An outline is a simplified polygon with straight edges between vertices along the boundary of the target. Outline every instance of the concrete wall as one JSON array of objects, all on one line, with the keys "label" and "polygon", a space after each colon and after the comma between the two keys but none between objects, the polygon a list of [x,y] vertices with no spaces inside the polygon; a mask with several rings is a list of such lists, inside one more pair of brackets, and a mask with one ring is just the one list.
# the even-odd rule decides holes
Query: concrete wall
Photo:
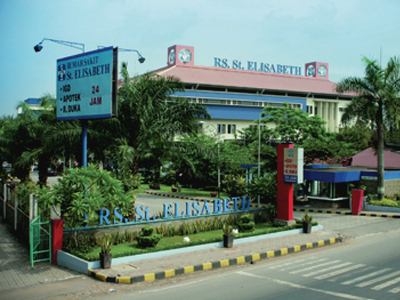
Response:
[{"label": "concrete wall", "polygon": [[[385,195],[392,197],[396,194],[400,194],[400,179],[391,179],[389,180],[385,180]],[[367,186],[367,188],[365,191],[365,195],[372,194],[377,194],[377,188],[378,184],[377,180],[368,180],[362,179],[359,184]]]}]

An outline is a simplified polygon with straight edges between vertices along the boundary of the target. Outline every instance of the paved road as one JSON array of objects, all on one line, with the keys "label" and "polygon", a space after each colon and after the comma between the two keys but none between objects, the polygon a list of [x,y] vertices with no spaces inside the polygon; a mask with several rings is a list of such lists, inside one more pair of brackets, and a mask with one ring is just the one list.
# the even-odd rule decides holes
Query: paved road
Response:
[{"label": "paved road", "polygon": [[361,300],[374,299],[400,299],[400,254],[398,250],[398,241],[400,237],[400,229],[390,232],[351,241],[346,245],[324,248],[291,256],[287,256],[274,260],[261,262],[257,264],[211,273],[181,281],[177,283],[172,280],[163,283],[145,286],[141,289],[135,288],[128,289],[116,287],[116,294],[110,293],[106,297],[102,296],[97,299],[171,299],[185,299],[189,298],[193,300],[202,299],[283,299],[357,299]]}]

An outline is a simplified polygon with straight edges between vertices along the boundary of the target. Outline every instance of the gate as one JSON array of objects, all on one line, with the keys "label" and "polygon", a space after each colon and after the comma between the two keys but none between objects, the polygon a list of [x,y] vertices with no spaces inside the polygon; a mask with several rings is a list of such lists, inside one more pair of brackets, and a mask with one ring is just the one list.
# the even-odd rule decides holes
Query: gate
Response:
[{"label": "gate", "polygon": [[34,263],[38,262],[47,261],[51,262],[51,226],[49,221],[45,222],[40,222],[40,216],[36,216],[30,223],[30,261],[33,268]]}]

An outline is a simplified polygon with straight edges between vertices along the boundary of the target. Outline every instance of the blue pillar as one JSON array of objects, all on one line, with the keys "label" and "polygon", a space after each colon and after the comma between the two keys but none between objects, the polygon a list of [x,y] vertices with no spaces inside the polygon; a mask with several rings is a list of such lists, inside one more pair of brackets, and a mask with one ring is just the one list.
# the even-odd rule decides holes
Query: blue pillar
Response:
[{"label": "blue pillar", "polygon": [[82,165],[83,167],[87,167],[87,127],[88,121],[86,120],[82,120]]}]

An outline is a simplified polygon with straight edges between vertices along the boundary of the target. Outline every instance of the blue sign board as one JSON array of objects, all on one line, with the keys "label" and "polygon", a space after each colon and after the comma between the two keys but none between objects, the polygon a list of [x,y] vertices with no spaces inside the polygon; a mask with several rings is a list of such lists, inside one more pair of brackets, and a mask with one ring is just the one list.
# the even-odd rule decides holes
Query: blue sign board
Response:
[{"label": "blue sign board", "polygon": [[117,50],[112,47],[102,49],[64,58],[57,60],[57,120],[110,118],[116,114],[117,52]]}]

